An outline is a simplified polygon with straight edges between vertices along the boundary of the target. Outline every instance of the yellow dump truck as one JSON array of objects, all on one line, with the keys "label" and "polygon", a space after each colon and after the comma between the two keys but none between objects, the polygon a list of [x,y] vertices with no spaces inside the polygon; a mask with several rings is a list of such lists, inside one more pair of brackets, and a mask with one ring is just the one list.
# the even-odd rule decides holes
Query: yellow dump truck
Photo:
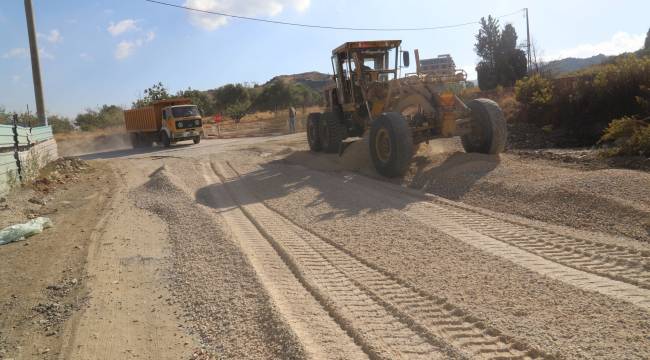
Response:
[{"label": "yellow dump truck", "polygon": [[140,147],[151,146],[155,143],[159,143],[166,147],[179,141],[187,140],[191,140],[197,145],[203,135],[202,120],[201,114],[197,106],[192,104],[190,99],[181,98],[158,101],[149,106],[130,110],[124,110],[124,116],[126,129],[130,134],[132,143],[134,147]]}]

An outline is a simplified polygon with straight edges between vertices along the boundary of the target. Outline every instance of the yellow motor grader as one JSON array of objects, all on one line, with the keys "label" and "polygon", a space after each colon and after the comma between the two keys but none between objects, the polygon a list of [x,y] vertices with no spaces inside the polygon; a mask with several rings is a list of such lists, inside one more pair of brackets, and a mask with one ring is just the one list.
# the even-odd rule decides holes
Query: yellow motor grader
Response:
[{"label": "yellow motor grader", "polygon": [[502,111],[496,103],[488,99],[475,99],[466,104],[455,95],[466,81],[466,74],[452,67],[451,71],[435,71],[421,72],[416,52],[417,72],[399,77],[401,67],[409,67],[409,53],[401,50],[401,40],[347,42],[332,51],[332,64],[336,85],[325,91],[327,110],[322,113],[310,113],[307,120],[307,136],[311,151],[340,152],[344,150],[347,138],[360,137],[369,132],[370,155],[377,171],[384,176],[393,177],[405,174],[416,145],[436,138],[460,136],[465,151],[492,154],[503,152],[506,140],[506,127]]}]

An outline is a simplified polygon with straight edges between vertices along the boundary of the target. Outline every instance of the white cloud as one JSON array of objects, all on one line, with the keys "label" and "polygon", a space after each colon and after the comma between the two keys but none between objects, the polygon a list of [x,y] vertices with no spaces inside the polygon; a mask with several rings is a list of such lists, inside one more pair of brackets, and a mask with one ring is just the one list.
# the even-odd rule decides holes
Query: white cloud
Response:
[{"label": "white cloud", "polygon": [[134,40],[124,40],[119,43],[116,48],[114,55],[117,60],[122,60],[127,58],[133,54],[137,48],[141,47],[146,43],[153,41],[155,38],[155,31],[150,31],[145,34],[145,36]]},{"label": "white cloud", "polygon": [[[28,50],[25,48],[15,48],[11,49],[2,55],[2,58],[6,59],[15,58],[27,58],[29,54],[28,55]],[[46,59],[54,59],[54,56],[43,48],[39,48],[39,54],[41,58]]]},{"label": "white cloud", "polygon": [[39,54],[40,58],[52,60],[55,58],[53,54],[50,53],[43,48],[39,48]]},{"label": "white cloud", "polygon": [[22,58],[27,56],[27,49],[25,48],[15,48],[11,49],[2,55],[2,58],[8,59],[9,58]]},{"label": "white cloud", "polygon": [[117,23],[111,22],[107,30],[112,36],[117,36],[126,32],[131,31],[138,30],[137,21],[132,19],[124,19]]},{"label": "white cloud", "polygon": [[90,54],[83,52],[84,53],[80,53],[79,56],[82,60],[89,61],[93,60],[93,58]]},{"label": "white cloud", "polygon": [[49,42],[52,43],[60,43],[63,39],[58,29],[53,29],[47,34],[40,34],[39,32],[38,36],[43,38]]},{"label": "white cloud", "polygon": [[134,51],[136,46],[135,42],[127,41],[121,41],[117,46],[115,52],[115,58],[119,60],[125,59],[126,58],[130,56]]},{"label": "white cloud", "polygon": [[608,40],[592,44],[581,44],[573,48],[565,49],[554,52],[549,56],[549,60],[561,59],[569,57],[580,58],[585,58],[600,54],[609,55],[617,55],[625,52],[636,51],[643,47],[644,41],[646,34],[631,34],[624,32],[617,32]]},{"label": "white cloud", "polygon": [[[253,17],[259,16],[264,17],[271,17],[276,16],[282,12],[286,7],[291,7],[297,11],[302,12],[308,9],[310,5],[310,0],[259,0],[237,1],[205,0],[186,0],[184,6],[201,10],[219,12],[234,15]],[[227,17],[193,11],[189,11],[189,17],[192,24],[205,30],[211,31],[226,25],[229,20]]]},{"label": "white cloud", "polygon": [[146,43],[154,40],[155,38],[155,32],[153,31],[148,31],[144,39]]}]

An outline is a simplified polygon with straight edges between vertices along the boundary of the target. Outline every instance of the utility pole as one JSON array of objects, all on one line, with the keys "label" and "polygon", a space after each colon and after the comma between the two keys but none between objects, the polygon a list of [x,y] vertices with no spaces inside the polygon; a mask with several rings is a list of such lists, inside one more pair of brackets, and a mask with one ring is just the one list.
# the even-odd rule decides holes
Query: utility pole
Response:
[{"label": "utility pole", "polygon": [[529,19],[528,8],[525,8],[526,25],[527,31],[527,59],[529,72],[532,68],[531,53],[530,28],[529,30]]},{"label": "utility pole", "polygon": [[26,17],[30,47],[31,62],[32,68],[32,73],[36,105],[37,115],[40,124],[48,125],[47,119],[45,115],[45,109],[43,95],[38,49],[37,42],[37,35],[35,29],[35,24],[31,0],[24,0]]}]

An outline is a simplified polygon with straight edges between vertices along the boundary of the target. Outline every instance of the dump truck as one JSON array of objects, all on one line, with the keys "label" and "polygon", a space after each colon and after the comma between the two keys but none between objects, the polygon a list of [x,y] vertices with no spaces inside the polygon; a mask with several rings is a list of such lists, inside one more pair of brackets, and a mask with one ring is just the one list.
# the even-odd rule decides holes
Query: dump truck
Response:
[{"label": "dump truck", "polygon": [[506,141],[506,125],[500,106],[488,99],[475,99],[466,104],[456,95],[466,82],[466,74],[463,70],[455,71],[433,72],[421,71],[418,56],[415,52],[418,71],[400,76],[401,68],[409,66],[409,52],[401,50],[401,40],[347,42],[333,50],[331,60],[333,69],[335,85],[325,90],[326,111],[307,115],[307,138],[311,151],[337,152],[342,153],[350,142],[344,139],[368,136],[370,156],[378,173],[388,177],[402,176],[407,170],[416,145],[438,138],[460,136],[465,151],[489,154],[498,154],[504,150]]},{"label": "dump truck", "polygon": [[191,140],[197,145],[203,136],[202,117],[198,107],[192,104],[191,100],[186,98],[177,98],[157,101],[149,106],[124,111],[124,116],[126,129],[130,134],[131,140],[134,147],[147,147],[157,143],[167,147],[179,141]]}]

